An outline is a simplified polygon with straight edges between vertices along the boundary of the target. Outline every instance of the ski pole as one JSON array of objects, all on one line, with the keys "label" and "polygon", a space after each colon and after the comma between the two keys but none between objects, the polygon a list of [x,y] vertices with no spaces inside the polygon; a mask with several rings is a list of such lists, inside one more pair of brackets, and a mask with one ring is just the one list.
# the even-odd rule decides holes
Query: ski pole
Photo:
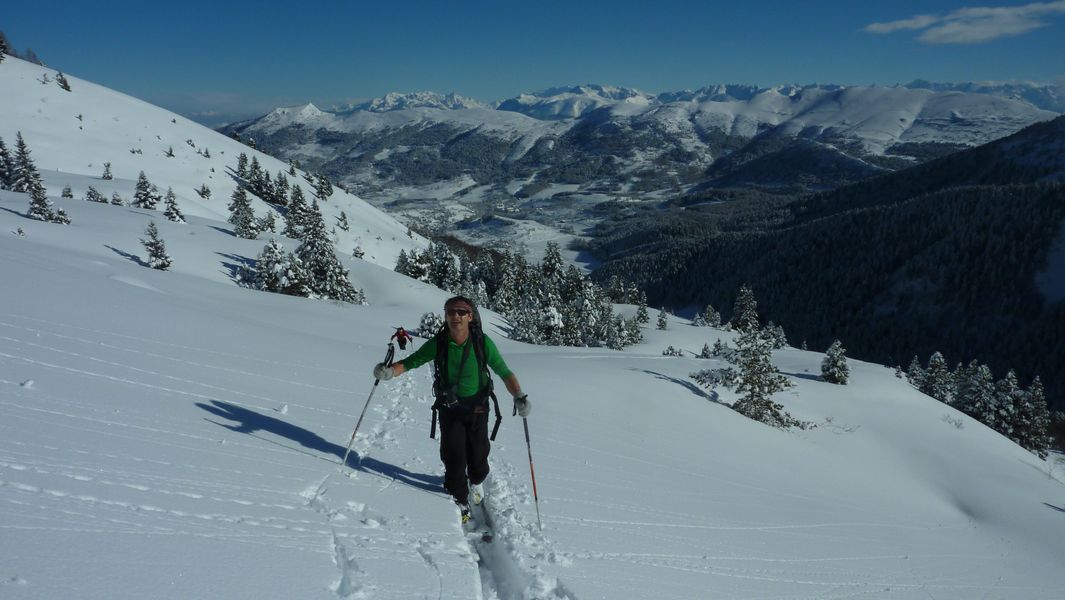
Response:
[{"label": "ski pole", "polygon": [[[368,407],[376,390],[380,380],[375,377],[375,382],[354,429],[341,464],[341,472],[345,466],[358,430],[366,413]],[[394,345],[390,342],[388,345],[388,350],[385,357],[384,364],[391,366],[394,353]]]},{"label": "ski pole", "polygon": [[540,514],[535,476],[531,451],[531,445],[527,418],[523,416],[523,421],[525,437],[527,444],[533,492],[537,515],[538,526],[540,531],[542,531],[542,524]]}]

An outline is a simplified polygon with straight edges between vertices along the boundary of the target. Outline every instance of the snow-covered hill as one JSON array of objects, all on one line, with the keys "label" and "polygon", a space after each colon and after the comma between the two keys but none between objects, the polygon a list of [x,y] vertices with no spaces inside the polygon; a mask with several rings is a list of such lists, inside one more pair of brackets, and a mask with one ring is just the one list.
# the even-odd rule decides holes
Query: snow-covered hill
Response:
[{"label": "snow-covered hill", "polygon": [[[17,101],[0,111],[0,130],[5,140],[22,130],[54,201],[72,216],[69,227],[30,220],[26,195],[0,191],[0,462],[0,598],[415,598],[484,599],[803,598],[1054,598],[1065,588],[1065,465],[1041,461],[975,421],[915,391],[883,366],[853,361],[851,384],[837,387],[818,380],[821,355],[788,348],[777,353],[774,361],[797,385],[776,397],[795,416],[819,425],[811,430],[780,431],[745,419],[728,407],[736,396],[697,388],[688,374],[716,363],[689,356],[730,333],[671,319],[667,330],[645,329],[645,343],[625,349],[535,347],[507,340],[508,323],[485,310],[487,328],[534,402],[529,424],[543,529],[537,528],[524,430],[508,413],[492,452],[488,503],[498,528],[490,546],[470,539],[460,529],[455,508],[440,491],[441,470],[428,429],[432,378],[427,367],[377,386],[347,469],[338,464],[374,383],[370,374],[396,324],[413,325],[424,312],[439,310],[446,293],[398,275],[382,264],[341,256],[371,304],[359,306],[256,292],[233,284],[226,271],[259,251],[264,240],[238,240],[224,223],[222,158],[214,168],[179,168],[156,147],[187,136],[229,159],[244,148],[143,104],[72,78],[70,97],[34,81],[44,71],[9,59],[0,65],[0,93]],[[57,189],[100,184],[96,171],[106,159],[129,190],[139,169],[181,193],[189,224],[167,223],[157,212],[58,198]],[[167,273],[145,267],[139,239],[149,221],[156,221],[175,266]],[[396,223],[366,208],[365,235],[391,250]],[[206,203],[189,196],[205,177],[217,196]],[[136,142],[144,148],[137,162],[109,156]],[[661,356],[667,344],[688,350],[684,358]],[[78,130],[76,113],[96,125]]]},{"label": "snow-covered hill", "polygon": [[[56,196],[65,184],[70,186],[75,197],[82,198],[90,185],[109,198],[116,191],[129,202],[140,171],[163,192],[172,187],[184,214],[223,221],[228,218],[227,204],[238,183],[235,174],[238,154],[244,153],[257,159],[264,169],[273,175],[288,171],[290,165],[168,111],[67,74],[72,91],[65,91],[55,83],[56,70],[9,57],[0,65],[0,95],[4,99],[0,114],[0,137],[12,149],[17,133],[21,132],[51,193]],[[343,254],[349,255],[358,246],[364,251],[366,260],[392,267],[401,248],[425,247],[427,243],[421,236],[408,237],[406,227],[359,198],[338,189],[320,207],[329,227],[335,224],[343,211],[351,224],[350,232],[337,230],[336,247]],[[324,114],[309,104],[291,118],[305,121]],[[300,186],[308,199],[313,199],[313,186],[300,175],[290,182]],[[276,210],[253,197],[253,205],[257,215]],[[195,191],[205,184],[211,191],[210,199],[204,199]],[[114,179],[103,180],[104,163],[110,163]]]}]

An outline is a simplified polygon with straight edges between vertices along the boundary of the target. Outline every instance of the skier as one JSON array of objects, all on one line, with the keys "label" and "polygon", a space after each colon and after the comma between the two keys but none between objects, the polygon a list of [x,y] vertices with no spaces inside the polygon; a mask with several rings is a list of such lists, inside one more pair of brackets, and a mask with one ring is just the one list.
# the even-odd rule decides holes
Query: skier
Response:
[{"label": "skier", "polygon": [[509,369],[492,340],[483,332],[472,299],[456,296],[447,300],[444,307],[445,328],[403,360],[389,365],[378,363],[372,372],[378,380],[387,380],[433,360],[436,373],[433,390],[437,400],[433,408],[439,415],[441,433],[440,456],[445,468],[444,487],[459,507],[463,524],[470,520],[469,504],[471,493],[473,502],[478,505],[483,498],[483,483],[489,472],[488,458],[490,447],[488,426],[489,398],[492,394],[492,382],[488,367],[501,378],[513,398],[515,412],[522,417],[528,417],[531,406],[514,373]]},{"label": "skier", "polygon": [[391,336],[390,340],[395,339],[398,341],[400,349],[405,350],[408,341],[412,340],[412,338],[402,326],[397,328],[395,333]]}]

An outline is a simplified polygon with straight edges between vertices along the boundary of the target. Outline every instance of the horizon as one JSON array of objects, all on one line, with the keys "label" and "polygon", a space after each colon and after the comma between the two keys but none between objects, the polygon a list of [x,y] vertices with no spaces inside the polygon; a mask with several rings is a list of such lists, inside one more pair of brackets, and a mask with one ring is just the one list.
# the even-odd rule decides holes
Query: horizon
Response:
[{"label": "horizon", "polygon": [[60,4],[10,7],[0,27],[17,53],[31,49],[49,66],[150,102],[212,127],[260,116],[278,107],[311,104],[330,111],[394,93],[426,91],[455,94],[490,105],[516,96],[557,87],[604,84],[656,94],[732,83],[767,88],[785,85],[902,85],[919,80],[941,83],[1036,82],[1065,87],[1065,65],[1055,58],[1065,55],[1065,1],[975,7],[961,1],[907,2],[889,6],[854,6],[834,0],[824,0],[799,8],[778,0],[750,8],[715,2],[697,6],[668,0],[647,11],[647,3],[625,0],[608,14],[589,4],[542,3],[535,14],[512,7],[475,3],[456,9],[419,1],[399,6],[311,5],[299,12],[279,2],[217,6],[194,1],[178,16],[167,9],[117,1],[105,11],[89,6]]}]

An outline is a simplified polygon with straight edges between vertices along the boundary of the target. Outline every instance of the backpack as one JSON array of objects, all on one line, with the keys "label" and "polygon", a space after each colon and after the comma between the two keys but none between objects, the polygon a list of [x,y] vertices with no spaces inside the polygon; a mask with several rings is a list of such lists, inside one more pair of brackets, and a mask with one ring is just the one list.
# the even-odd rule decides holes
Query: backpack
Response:
[{"label": "backpack", "polygon": [[457,395],[458,382],[447,382],[448,364],[448,344],[449,340],[446,323],[432,340],[436,345],[436,351],[433,362],[434,372],[433,392],[436,400],[432,407],[432,420],[430,437],[435,439],[437,411],[447,410],[461,414],[471,414],[488,410],[488,398],[492,400],[497,417],[489,440],[494,441],[502,419],[497,399],[493,389],[493,382],[486,359],[485,339],[478,320],[470,325],[470,338],[463,351],[458,371],[461,374],[466,361],[471,353],[471,349],[478,366],[478,377],[481,387],[474,396],[462,397]]}]

